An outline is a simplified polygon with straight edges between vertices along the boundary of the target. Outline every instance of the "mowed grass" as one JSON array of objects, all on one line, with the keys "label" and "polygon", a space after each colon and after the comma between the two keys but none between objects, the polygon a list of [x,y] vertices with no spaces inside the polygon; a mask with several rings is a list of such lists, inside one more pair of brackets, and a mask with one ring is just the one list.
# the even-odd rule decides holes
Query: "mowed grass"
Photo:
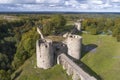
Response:
[{"label": "mowed grass", "polygon": [[[71,77],[67,75],[65,70],[63,70],[62,66],[58,65],[56,65],[50,69],[45,70],[38,68],[36,68],[36,59],[35,61],[36,58],[35,54],[23,64],[12,76],[12,78],[14,78],[13,80],[71,80]],[[17,75],[17,77],[15,78],[14,77],[16,73]]]},{"label": "mowed grass", "polygon": [[120,73],[120,42],[117,42],[116,39],[111,36],[105,35],[94,35],[85,34],[81,35],[83,36],[83,44],[85,45],[92,44],[97,45],[96,49],[94,51],[90,51],[87,53],[82,52],[85,54],[82,58],[81,61],[91,68],[94,71],[104,80],[120,80],[120,75],[119,77]]}]

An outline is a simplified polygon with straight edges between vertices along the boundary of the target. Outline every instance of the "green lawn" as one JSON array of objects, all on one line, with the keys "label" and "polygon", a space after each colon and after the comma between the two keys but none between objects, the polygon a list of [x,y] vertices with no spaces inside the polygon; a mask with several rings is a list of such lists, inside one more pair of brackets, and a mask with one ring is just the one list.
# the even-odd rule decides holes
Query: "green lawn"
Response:
[{"label": "green lawn", "polygon": [[120,43],[116,42],[116,39],[111,36],[103,35],[93,35],[86,34],[82,35],[83,37],[83,44],[85,45],[92,44],[97,45],[97,48],[93,51],[91,51],[87,53],[82,57],[81,61],[91,68],[94,71],[104,80],[120,80],[120,75],[119,77],[120,71]]}]

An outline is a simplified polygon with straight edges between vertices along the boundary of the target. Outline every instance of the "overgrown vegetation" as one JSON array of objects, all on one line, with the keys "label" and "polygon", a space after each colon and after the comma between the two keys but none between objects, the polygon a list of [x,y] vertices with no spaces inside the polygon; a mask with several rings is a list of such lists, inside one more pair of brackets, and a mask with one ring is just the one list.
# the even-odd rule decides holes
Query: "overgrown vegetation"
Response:
[{"label": "overgrown vegetation", "polygon": [[[32,19],[32,21],[29,19],[23,20],[25,19],[20,19],[18,20],[14,20],[10,21],[6,20],[0,20],[0,71],[1,69],[0,76],[1,76],[3,77],[0,78],[2,80],[10,80],[10,76],[6,77],[7,75],[8,73],[8,75],[12,74],[15,69],[13,65],[12,66],[12,62],[16,61],[18,61],[13,58],[15,58],[14,54],[15,56],[18,52],[18,51],[22,53],[20,54],[19,52],[19,55],[23,55],[22,58],[25,57],[26,60],[26,57],[24,56],[25,52],[23,50],[23,44],[20,48],[20,44],[22,44],[22,37],[24,33],[25,35],[25,32],[28,36],[27,32],[32,29],[34,25],[34,21]],[[32,37],[33,36],[29,36],[31,40]],[[1,75],[6,74],[6,76],[4,76]],[[21,63],[23,61],[22,59]],[[35,39],[34,37],[33,39]],[[33,46],[32,44],[31,46]]]},{"label": "overgrown vegetation", "polygon": [[34,26],[31,30],[23,34],[21,40],[18,45],[17,48],[16,53],[14,57],[13,65],[11,65],[15,68],[13,69],[16,69],[21,65],[23,64],[25,60],[32,56],[32,55],[35,51],[35,47],[36,41],[39,37],[39,36],[36,31],[36,29]]}]

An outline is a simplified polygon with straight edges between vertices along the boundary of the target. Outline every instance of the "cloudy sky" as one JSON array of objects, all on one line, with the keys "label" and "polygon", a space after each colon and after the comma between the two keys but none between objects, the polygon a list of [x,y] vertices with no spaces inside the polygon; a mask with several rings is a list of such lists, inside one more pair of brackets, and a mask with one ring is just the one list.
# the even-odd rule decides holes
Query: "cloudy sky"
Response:
[{"label": "cloudy sky", "polygon": [[12,12],[17,11],[66,11],[81,12],[120,12],[120,0],[0,0],[0,12],[5,11],[14,11]]}]

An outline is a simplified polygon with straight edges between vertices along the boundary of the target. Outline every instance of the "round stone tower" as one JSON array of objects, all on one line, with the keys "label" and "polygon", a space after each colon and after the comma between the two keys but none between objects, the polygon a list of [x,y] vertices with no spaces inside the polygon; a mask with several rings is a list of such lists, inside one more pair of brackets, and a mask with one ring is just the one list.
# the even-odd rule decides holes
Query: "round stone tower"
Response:
[{"label": "round stone tower", "polygon": [[71,35],[70,37],[69,35],[66,41],[66,42],[68,49],[68,55],[74,59],[79,60],[81,56],[81,52],[82,42],[82,37],[78,35]]},{"label": "round stone tower", "polygon": [[36,44],[36,49],[37,63],[37,67],[45,69],[51,68],[53,66],[54,62],[54,55],[52,43],[52,40],[46,39],[44,40],[38,40]]},{"label": "round stone tower", "polygon": [[81,20],[77,20],[77,22],[75,22],[75,26],[78,31],[81,31],[82,23],[83,19],[79,19]]}]

